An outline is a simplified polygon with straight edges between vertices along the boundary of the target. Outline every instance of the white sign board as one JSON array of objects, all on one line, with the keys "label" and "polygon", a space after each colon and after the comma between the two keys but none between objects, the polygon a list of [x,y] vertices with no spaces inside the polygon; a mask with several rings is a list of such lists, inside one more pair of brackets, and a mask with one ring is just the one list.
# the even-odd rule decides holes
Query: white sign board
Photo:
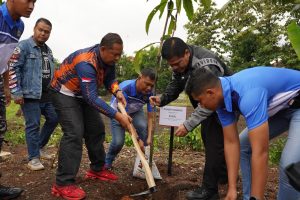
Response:
[{"label": "white sign board", "polygon": [[186,119],[186,107],[169,106],[165,106],[160,108],[160,112],[159,123],[160,125],[173,126],[178,126],[183,123]]}]

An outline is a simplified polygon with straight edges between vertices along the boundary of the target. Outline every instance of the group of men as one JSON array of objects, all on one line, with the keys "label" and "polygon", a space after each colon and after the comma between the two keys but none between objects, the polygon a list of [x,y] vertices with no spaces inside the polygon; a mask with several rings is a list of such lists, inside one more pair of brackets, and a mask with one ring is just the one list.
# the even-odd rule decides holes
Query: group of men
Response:
[{"label": "group of men", "polygon": [[[185,90],[195,110],[187,120],[177,128],[175,135],[183,137],[201,123],[201,134],[205,149],[205,164],[202,183],[197,189],[187,193],[187,199],[210,200],[219,199],[218,185],[228,183],[228,190],[225,200],[237,199],[237,184],[239,165],[241,165],[244,199],[263,199],[267,177],[268,141],[288,130],[288,140],[283,152],[280,164],[280,177],[278,199],[300,199],[300,193],[290,184],[285,172],[286,166],[300,161],[297,132],[300,122],[299,92],[300,88],[300,72],[288,69],[280,69],[268,67],[257,67],[239,72],[233,75],[230,70],[214,53],[201,47],[189,45],[179,38],[172,37],[164,41],[161,54],[171,67],[173,72],[172,79],[161,96],[153,96],[152,90],[156,79],[155,71],[149,68],[143,69],[137,79],[124,81],[119,85],[115,76],[115,66],[121,56],[123,49],[123,41],[117,33],[109,33],[104,36],[99,44],[76,51],[68,56],[55,71],[53,63],[54,59],[51,50],[45,43],[50,36],[52,25],[50,21],[41,17],[36,23],[33,36],[17,44],[25,26],[19,17],[29,17],[34,7],[35,0],[9,0],[0,7],[0,48],[1,52],[0,61],[2,74],[1,80],[0,146],[1,148],[6,128],[4,91],[8,102],[11,93],[15,102],[21,105],[26,124],[25,129],[29,163],[28,167],[33,170],[39,170],[44,168],[40,158],[50,156],[43,150],[58,123],[62,126],[63,135],[60,144],[56,180],[51,189],[51,194],[67,199],[82,199],[86,197],[85,191],[76,185],[75,180],[81,162],[83,141],[87,148],[90,161],[90,168],[86,173],[86,178],[97,179],[103,181],[119,179],[112,170],[113,162],[124,145],[125,131],[132,122],[138,133],[140,146],[151,144],[152,120],[152,106],[163,106],[177,99],[180,93]],[[99,112],[111,119],[112,142],[106,155],[104,148],[105,128]],[[0,186],[0,198],[15,198],[21,194],[23,189]],[[98,95],[98,88],[103,85],[113,95],[110,106]],[[236,124],[240,115],[244,116],[247,127],[240,135],[237,131]],[[126,106],[127,115],[120,113],[117,107],[117,101]],[[42,113],[45,117],[46,121],[40,132],[40,119]],[[147,120],[142,109],[147,103]],[[2,54],[5,49],[6,55]]]}]

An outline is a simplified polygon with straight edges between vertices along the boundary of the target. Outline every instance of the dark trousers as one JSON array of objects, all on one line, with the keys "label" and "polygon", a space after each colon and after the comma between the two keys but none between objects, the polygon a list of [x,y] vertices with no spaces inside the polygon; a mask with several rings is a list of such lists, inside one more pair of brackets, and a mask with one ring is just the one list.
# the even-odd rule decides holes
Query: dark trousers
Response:
[{"label": "dark trousers", "polygon": [[202,184],[211,190],[216,191],[218,190],[218,182],[227,182],[227,171],[225,158],[224,151],[224,141],[222,127],[219,121],[216,113],[214,113],[201,123],[201,134],[202,138],[205,148],[205,160],[206,160],[204,169],[203,180]]},{"label": "dark trousers", "polygon": [[5,133],[7,129],[6,116],[6,102],[4,90],[4,84],[3,75],[0,75],[0,151],[1,153],[2,144],[4,139]]},{"label": "dark trousers", "polygon": [[[224,151],[224,140],[223,131],[222,127],[220,123],[216,112],[215,112],[205,120],[201,122],[201,136],[204,144],[205,150],[205,164],[203,176],[203,180],[202,185],[211,190],[217,192],[218,190],[218,183],[224,183],[228,181],[226,163]],[[189,97],[190,101],[194,108],[198,107],[198,102],[194,100],[190,95]]]},{"label": "dark trousers", "polygon": [[[27,148],[29,157],[29,160],[40,157],[40,149],[44,147],[48,142],[52,133],[55,129],[58,123],[57,115],[53,106],[52,102],[46,102],[40,103],[39,100],[34,100],[24,99],[24,103],[21,107],[24,115],[26,127],[25,128]],[[41,130],[40,125],[41,115],[44,115],[46,120]]]},{"label": "dark trousers", "polygon": [[63,134],[60,144],[58,160],[58,168],[56,174],[56,183],[61,186],[66,185],[74,184],[76,175],[79,169],[82,156],[83,139],[85,140],[85,144],[87,148],[90,161],[91,161],[90,168],[95,171],[100,171],[105,162],[105,152],[103,144],[105,137],[105,127],[99,112],[96,109],[89,105],[81,99],[68,96],[58,93],[53,93],[53,103],[57,113],[59,121],[62,128]]}]

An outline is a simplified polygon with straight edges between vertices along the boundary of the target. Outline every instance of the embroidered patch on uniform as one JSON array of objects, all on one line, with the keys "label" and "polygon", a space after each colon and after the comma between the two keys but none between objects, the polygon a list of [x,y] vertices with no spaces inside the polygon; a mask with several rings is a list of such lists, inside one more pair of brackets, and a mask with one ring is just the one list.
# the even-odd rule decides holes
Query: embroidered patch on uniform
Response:
[{"label": "embroidered patch on uniform", "polygon": [[16,84],[12,84],[14,85],[9,85],[9,88],[12,89],[16,87],[18,85]]},{"label": "embroidered patch on uniform", "polygon": [[91,82],[92,79],[91,78],[83,77],[82,78],[82,82],[86,82],[87,83]]},{"label": "embroidered patch on uniform", "polygon": [[13,54],[20,54],[21,50],[19,47],[16,47],[13,52]]}]

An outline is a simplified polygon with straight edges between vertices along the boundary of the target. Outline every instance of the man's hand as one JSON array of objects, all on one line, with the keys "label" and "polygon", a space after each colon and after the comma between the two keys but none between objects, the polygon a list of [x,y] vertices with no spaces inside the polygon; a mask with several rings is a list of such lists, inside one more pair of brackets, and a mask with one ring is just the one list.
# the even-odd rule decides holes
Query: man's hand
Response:
[{"label": "man's hand", "polygon": [[131,124],[132,118],[129,116],[125,114],[123,114],[119,112],[117,112],[115,116],[115,118],[121,125],[121,126],[127,130],[128,130]]},{"label": "man's hand", "polygon": [[179,137],[183,137],[187,135],[188,131],[182,123],[181,125],[179,125],[175,133],[175,135]]},{"label": "man's hand", "polygon": [[152,144],[151,137],[148,137],[146,143],[147,141],[147,145],[151,145]]},{"label": "man's hand", "polygon": [[160,103],[160,97],[158,96],[151,96],[150,98],[149,96],[150,104],[153,106],[160,106],[161,101]]},{"label": "man's hand", "polygon": [[144,142],[140,139],[139,138],[138,143],[139,145],[141,150],[142,150],[144,154],[145,152]]},{"label": "man's hand", "polygon": [[116,97],[118,102],[121,102],[124,106],[125,108],[127,103],[125,98],[121,90],[120,90],[116,92],[118,93],[115,94],[115,98]]},{"label": "man's hand", "polygon": [[237,198],[237,194],[236,190],[228,190],[227,194],[225,198],[225,200],[236,200]]},{"label": "man's hand", "polygon": [[17,98],[19,99],[15,99],[14,102],[16,104],[23,105],[24,103],[24,99],[22,98]]}]

